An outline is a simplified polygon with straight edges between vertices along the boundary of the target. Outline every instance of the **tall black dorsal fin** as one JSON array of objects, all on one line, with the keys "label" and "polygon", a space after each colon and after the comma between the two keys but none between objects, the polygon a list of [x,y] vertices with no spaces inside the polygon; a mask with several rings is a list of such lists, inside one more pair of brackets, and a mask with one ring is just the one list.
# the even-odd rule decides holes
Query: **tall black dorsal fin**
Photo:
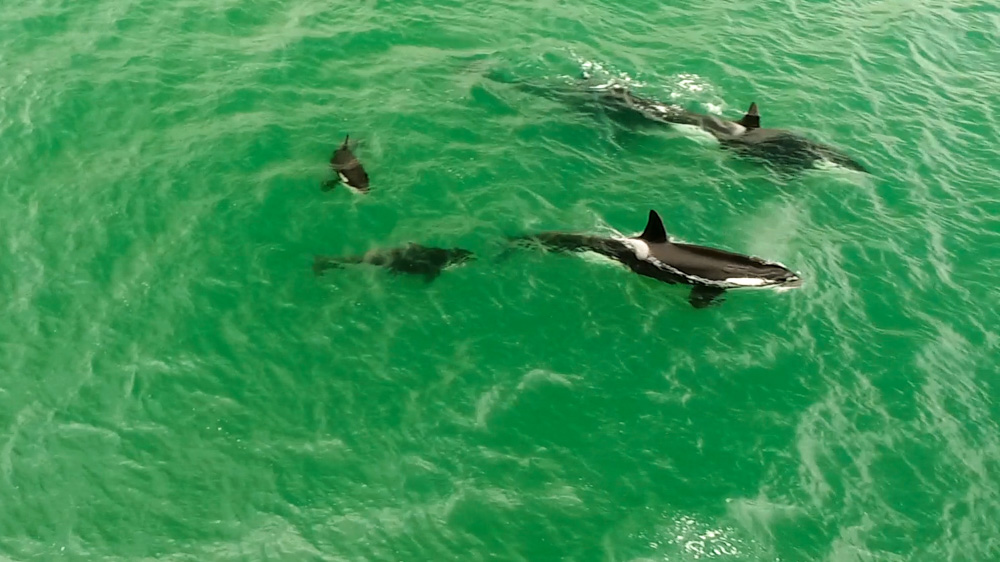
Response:
[{"label": "tall black dorsal fin", "polygon": [[739,124],[747,128],[760,128],[760,119],[757,104],[753,102],[742,119],[738,121]]},{"label": "tall black dorsal fin", "polygon": [[349,134],[347,134],[342,144],[341,148],[349,148]]},{"label": "tall black dorsal fin", "polygon": [[638,238],[644,241],[654,243],[665,243],[669,241],[661,218],[655,210],[650,210],[647,224],[645,229]]}]

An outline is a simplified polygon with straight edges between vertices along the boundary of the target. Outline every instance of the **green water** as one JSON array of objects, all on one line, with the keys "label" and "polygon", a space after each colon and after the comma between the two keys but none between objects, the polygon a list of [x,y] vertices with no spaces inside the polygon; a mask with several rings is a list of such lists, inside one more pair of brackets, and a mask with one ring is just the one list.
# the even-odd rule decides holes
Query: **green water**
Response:
[{"label": "green water", "polygon": [[[982,561],[1000,560],[1000,450],[996,271],[1000,264],[1000,134],[1000,10],[988,2],[614,2],[428,2],[3,0],[0,23],[0,560],[235,560]],[[756,100],[766,126],[799,129],[864,161],[873,176],[833,170],[784,177],[678,131],[629,127],[483,78],[490,71],[557,84],[588,63],[635,84],[641,94],[736,118]],[[498,262],[500,236],[545,230],[638,232],[650,208],[658,209],[674,237],[776,259],[801,272],[806,284],[793,292],[732,292],[721,306],[695,311],[685,291],[589,261],[525,251]],[[477,262],[445,273],[432,283],[366,267],[313,276],[313,254],[353,254],[412,242],[475,250]],[[320,191],[331,151],[350,132],[373,181],[370,195]]]}]

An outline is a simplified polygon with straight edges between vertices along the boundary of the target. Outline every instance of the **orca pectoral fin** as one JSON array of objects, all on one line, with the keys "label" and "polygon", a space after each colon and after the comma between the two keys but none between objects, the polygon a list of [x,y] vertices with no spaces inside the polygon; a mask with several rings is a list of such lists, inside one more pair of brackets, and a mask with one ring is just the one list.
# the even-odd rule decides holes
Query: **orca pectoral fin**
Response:
[{"label": "orca pectoral fin", "polygon": [[340,183],[339,178],[325,181],[321,184],[321,190],[325,192],[330,191],[337,187]]},{"label": "orca pectoral fin", "polygon": [[700,309],[721,303],[722,299],[720,298],[725,289],[698,285],[692,287],[688,300],[690,304],[695,308]]},{"label": "orca pectoral fin", "polygon": [[432,283],[441,273],[441,269],[435,269],[435,270],[424,273],[423,277],[426,284]]}]

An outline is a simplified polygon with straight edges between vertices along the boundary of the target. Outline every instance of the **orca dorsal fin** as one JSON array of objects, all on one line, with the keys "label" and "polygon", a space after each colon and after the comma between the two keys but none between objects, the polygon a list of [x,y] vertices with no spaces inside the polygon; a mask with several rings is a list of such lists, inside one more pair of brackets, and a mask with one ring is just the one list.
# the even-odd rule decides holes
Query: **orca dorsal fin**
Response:
[{"label": "orca dorsal fin", "polygon": [[738,121],[739,124],[749,129],[756,128],[760,128],[760,117],[757,105],[754,101],[748,109],[746,113],[741,120]]},{"label": "orca dorsal fin", "polygon": [[341,147],[344,148],[349,148],[349,134],[346,135]]},{"label": "orca dorsal fin", "polygon": [[651,209],[646,227],[642,233],[638,238],[646,242],[655,243],[664,243],[668,242],[667,234],[661,218],[656,211]]}]

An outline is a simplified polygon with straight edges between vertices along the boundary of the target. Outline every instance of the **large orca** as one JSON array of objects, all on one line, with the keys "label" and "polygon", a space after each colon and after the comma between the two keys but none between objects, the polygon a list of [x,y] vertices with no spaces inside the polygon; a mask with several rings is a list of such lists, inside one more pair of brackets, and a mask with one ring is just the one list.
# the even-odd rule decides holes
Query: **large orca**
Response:
[{"label": "large orca", "polygon": [[798,133],[789,130],[761,128],[759,111],[756,103],[752,103],[744,116],[736,121],[686,110],[676,105],[663,103],[634,95],[627,88],[618,85],[590,88],[599,93],[603,102],[617,109],[635,112],[650,120],[676,125],[687,125],[697,127],[717,138],[722,147],[733,150],[742,155],[757,159],[787,170],[807,169],[826,162],[869,174],[865,166],[836,148],[813,141]]},{"label": "large orca", "polygon": [[462,264],[476,258],[472,252],[461,248],[453,248],[449,249],[424,246],[412,243],[402,247],[383,250],[374,250],[360,256],[335,257],[319,256],[314,257],[313,271],[317,276],[322,275],[327,269],[338,269],[350,264],[365,264],[384,267],[396,275],[404,273],[423,276],[426,282],[430,282],[437,278],[444,269],[450,266]]},{"label": "large orca", "polygon": [[635,95],[624,85],[612,83],[596,84],[587,77],[577,80],[572,84],[535,84],[497,72],[485,75],[489,80],[513,85],[520,90],[592,111],[601,108],[603,113],[612,119],[627,126],[646,124],[660,124],[693,126],[712,135],[723,147],[784,172],[798,172],[827,162],[870,174],[864,165],[837,149],[811,140],[800,134],[789,130],[760,128],[760,113],[754,102],[744,116],[736,121],[686,110],[679,106]]},{"label": "large orca", "polygon": [[[331,157],[330,163],[333,170],[337,173],[339,181],[356,191],[360,193],[367,193],[369,189],[369,177],[363,166],[350,149],[349,142],[349,135],[347,135],[340,147],[335,150]],[[338,184],[337,180],[332,180],[324,183],[323,187],[325,191],[332,189]]]},{"label": "large orca", "polygon": [[636,273],[670,284],[685,284],[693,286],[688,301],[696,308],[704,308],[714,303],[727,289],[744,288],[792,288],[801,285],[800,276],[779,263],[709,247],[670,241],[660,216],[654,210],[650,210],[647,225],[640,235],[632,237],[608,237],[558,232],[548,232],[512,238],[512,242],[519,245],[537,244],[550,251],[579,253],[592,252],[621,263]]}]

